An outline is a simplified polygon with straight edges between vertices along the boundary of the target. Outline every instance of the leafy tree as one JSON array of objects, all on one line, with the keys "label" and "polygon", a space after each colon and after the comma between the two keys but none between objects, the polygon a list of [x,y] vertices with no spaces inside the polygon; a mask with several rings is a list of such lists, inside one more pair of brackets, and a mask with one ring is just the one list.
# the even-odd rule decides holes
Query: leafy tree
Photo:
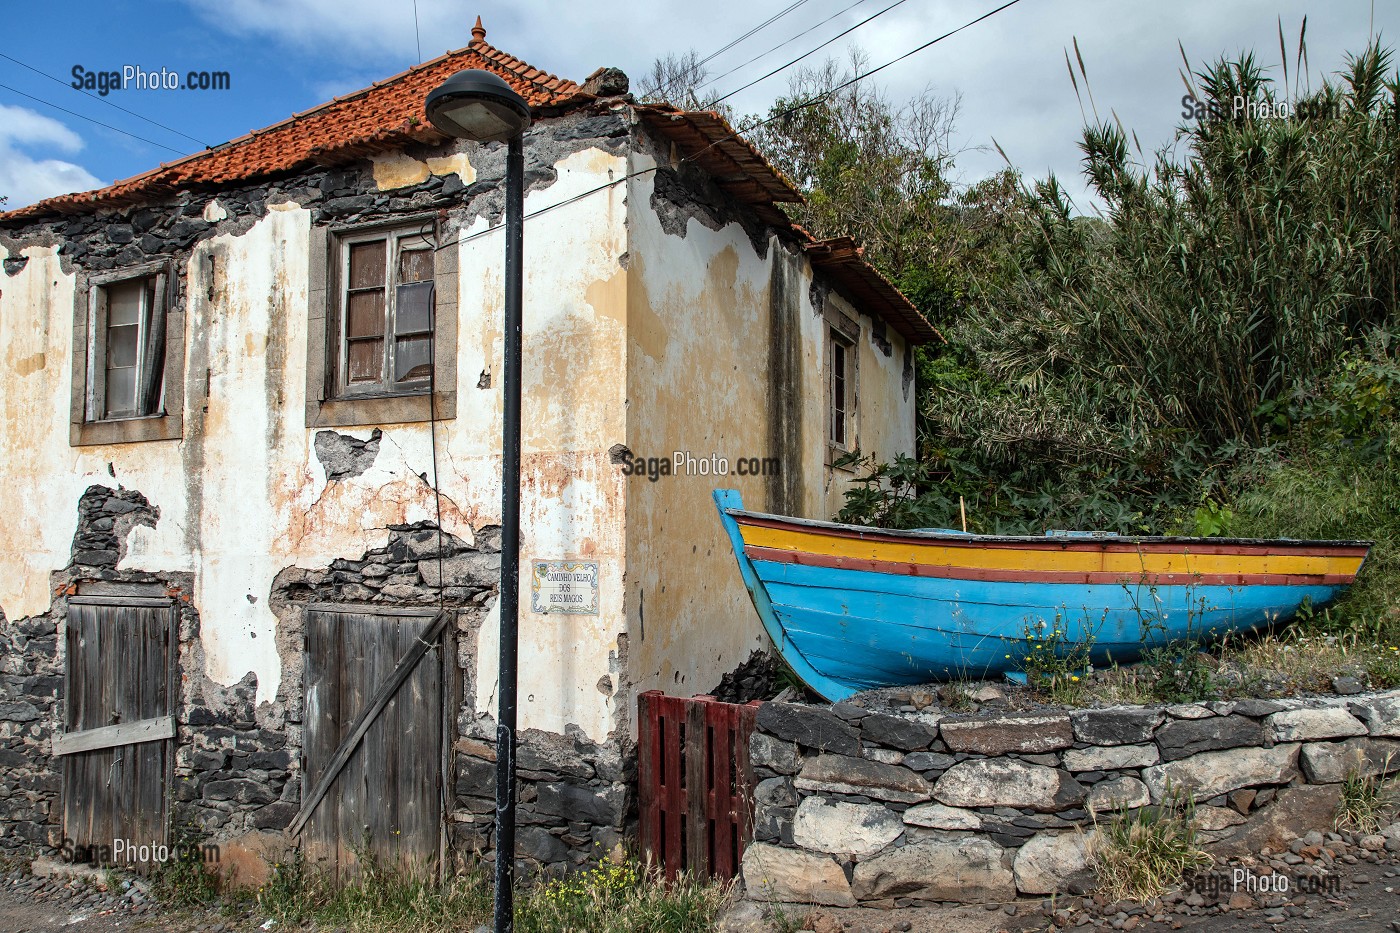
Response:
[{"label": "leafy tree", "polygon": [[882,271],[896,279],[917,269],[926,279],[938,276],[929,269],[938,265],[943,203],[952,190],[947,175],[952,163],[951,137],[959,105],[958,97],[937,97],[929,87],[898,107],[876,86],[862,83],[841,87],[866,68],[866,57],[857,49],[844,65],[832,58],[819,67],[799,70],[790,78],[787,93],[774,103],[765,121],[749,120],[751,141],[807,196],[808,204],[793,208],[794,219],[819,237],[851,235],[867,249],[869,257]]}]

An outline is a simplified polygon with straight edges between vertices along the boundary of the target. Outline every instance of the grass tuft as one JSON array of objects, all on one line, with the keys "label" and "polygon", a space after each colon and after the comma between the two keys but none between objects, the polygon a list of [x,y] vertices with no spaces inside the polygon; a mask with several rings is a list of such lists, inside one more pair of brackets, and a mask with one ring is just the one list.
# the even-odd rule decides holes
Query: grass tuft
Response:
[{"label": "grass tuft", "polygon": [[[359,877],[341,885],[299,863],[279,866],[267,884],[256,893],[259,910],[285,924],[389,933],[420,933],[466,929],[491,922],[493,881],[488,865],[476,864],[443,882],[429,875],[383,864],[361,856]],[[515,929],[524,933],[697,933],[708,930],[730,897],[731,885],[698,881],[685,876],[671,883],[629,861],[610,863],[560,879],[522,883],[517,891]]]},{"label": "grass tuft", "polygon": [[[1395,782],[1382,780],[1374,776],[1365,776],[1353,771],[1348,773],[1341,787],[1341,794],[1335,816],[1335,827],[1340,830],[1350,829],[1363,834],[1373,833],[1388,823],[1395,813],[1397,788]],[[1389,771],[1389,760],[1385,768]]]},{"label": "grass tuft", "polygon": [[1168,886],[1178,883],[1187,873],[1213,865],[1213,858],[1198,846],[1193,822],[1195,805],[1189,798],[1170,791],[1163,803],[1116,815],[1106,822],[1095,821],[1096,835],[1090,848],[1092,862],[1102,891],[1111,899],[1144,901],[1159,897]]}]

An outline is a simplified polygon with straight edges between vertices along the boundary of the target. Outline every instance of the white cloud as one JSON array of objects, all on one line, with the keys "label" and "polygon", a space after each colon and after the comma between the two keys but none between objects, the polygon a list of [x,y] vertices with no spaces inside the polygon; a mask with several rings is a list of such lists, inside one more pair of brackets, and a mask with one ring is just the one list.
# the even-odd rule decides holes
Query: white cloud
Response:
[{"label": "white cloud", "polygon": [[4,209],[16,209],[51,196],[102,186],[102,181],[77,164],[60,159],[36,157],[25,150],[32,147],[54,149],[64,153],[75,153],[83,147],[83,141],[78,135],[57,121],[25,108],[0,104],[0,194],[8,198]]}]

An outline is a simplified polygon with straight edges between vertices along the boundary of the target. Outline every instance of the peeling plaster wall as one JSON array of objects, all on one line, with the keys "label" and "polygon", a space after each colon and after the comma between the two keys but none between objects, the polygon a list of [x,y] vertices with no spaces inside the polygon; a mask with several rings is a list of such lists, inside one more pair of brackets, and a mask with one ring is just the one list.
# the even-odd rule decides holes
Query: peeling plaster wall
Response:
[{"label": "peeling plaster wall", "polygon": [[[161,513],[158,527],[132,530],[122,568],[193,573],[206,675],[224,688],[255,674],[259,706],[277,698],[284,678],[300,678],[300,659],[280,657],[269,595],[276,574],[287,567],[316,568],[385,545],[388,527],[435,519],[430,432],[426,423],[385,426],[372,467],[329,483],[304,419],[310,207],[286,201],[269,204],[265,215],[198,242],[176,272],[183,277],[187,331],[184,437],[179,440],[70,448],[68,440],[74,297],[80,272],[64,269],[55,246],[29,245],[17,251],[29,261],[15,274],[0,275],[0,335],[4,340],[4,377],[0,379],[0,479],[23,506],[0,525],[0,610],[11,621],[50,611],[49,573],[67,565],[79,495],[93,483],[139,489]],[[570,723],[598,742],[614,728],[611,692],[599,689],[599,675],[617,669],[618,635],[622,631],[623,487],[605,453],[623,432],[625,273],[624,191],[620,187],[553,211],[527,223],[520,727],[563,733]],[[460,242],[458,417],[438,425],[444,529],[468,541],[479,527],[500,523],[501,324],[503,237],[477,216]],[[536,147],[537,159],[526,212],[558,203],[622,175],[625,158],[576,143]],[[530,558],[600,560],[599,616],[531,615]],[[378,187],[421,182],[422,171],[452,170],[464,184],[475,178],[475,150],[424,160],[398,153],[375,160],[372,173]],[[481,644],[477,659],[478,711],[495,707],[495,644]],[[372,426],[344,432],[368,440]],[[0,244],[0,259],[18,258]],[[495,634],[494,611],[483,627]]]},{"label": "peeling plaster wall", "polygon": [[[714,190],[692,190],[693,205],[673,206],[680,188],[662,164],[665,202],[657,206],[657,173],[643,172],[630,182],[626,445],[635,457],[675,457],[675,451],[727,457],[732,469],[728,476],[627,476],[629,662],[633,689],[689,695],[710,689],[766,640],[715,512],[712,489],[737,488],[749,509],[790,511],[804,517],[830,519],[839,507],[851,474],[826,467],[826,378],[823,366],[827,326],[821,308],[812,306],[812,269],[806,259],[774,235],[764,240],[722,211],[740,212]],[[891,331],[892,354],[887,357],[871,340],[875,322],[832,294],[830,298],[860,324],[859,440],[862,450],[884,459],[914,450],[913,388],[903,386],[904,343]],[[783,473],[781,480],[732,473],[737,457],[778,457]],[[632,172],[658,165],[645,143],[633,151]],[[775,342],[788,348],[772,353]]]}]

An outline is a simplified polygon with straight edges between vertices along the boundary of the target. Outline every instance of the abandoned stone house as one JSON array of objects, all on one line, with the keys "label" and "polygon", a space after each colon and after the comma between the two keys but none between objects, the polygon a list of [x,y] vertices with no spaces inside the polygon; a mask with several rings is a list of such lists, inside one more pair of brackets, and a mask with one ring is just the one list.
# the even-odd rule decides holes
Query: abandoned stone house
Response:
[{"label": "abandoned stone house", "polygon": [[[834,461],[851,449],[886,459],[913,449],[913,347],[937,333],[848,241],[815,241],[780,210],[800,195],[718,116],[635,102],[620,71],[601,69],[582,85],[540,71],[488,44],[478,22],[469,46],[248,135],[96,191],[60,196],[0,215],[1,477],[12,503],[1,527],[0,849],[153,843],[187,831],[236,851],[269,852],[291,839],[311,861],[343,871],[361,845],[401,858],[490,849],[499,557],[504,146],[445,139],[422,118],[425,95],[458,69],[489,68],[528,99],[536,120],[527,135],[520,688],[520,857],[548,866],[576,865],[620,841],[633,817],[635,696],[643,690],[703,693],[765,642],[709,497],[716,485],[738,488],[752,508],[824,519],[838,510],[852,473]],[[298,822],[303,799],[369,697],[445,606],[451,623],[380,715],[322,802]],[[575,596],[562,612],[550,599],[563,572]]]}]

